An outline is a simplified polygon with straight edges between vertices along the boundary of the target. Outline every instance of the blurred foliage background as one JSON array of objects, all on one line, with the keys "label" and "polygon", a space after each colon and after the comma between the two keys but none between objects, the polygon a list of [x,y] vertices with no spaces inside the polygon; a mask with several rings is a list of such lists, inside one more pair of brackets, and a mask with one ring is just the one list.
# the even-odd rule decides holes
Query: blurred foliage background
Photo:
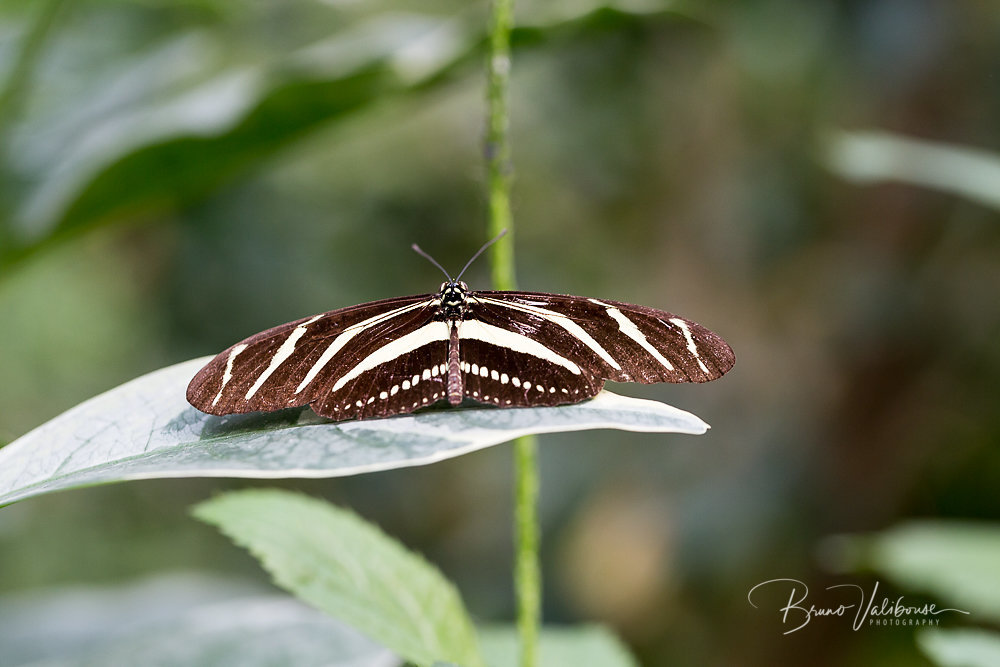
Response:
[{"label": "blurred foliage background", "polygon": [[[649,664],[922,664],[909,629],[851,629],[848,622],[815,621],[804,631],[782,637],[777,617],[749,607],[745,594],[757,583],[780,576],[802,579],[816,591],[844,579],[825,570],[816,548],[827,535],[883,529],[909,517],[1000,519],[1000,208],[988,203],[1000,142],[1000,4],[919,0],[624,3],[519,1],[512,84],[517,262],[520,287],[645,303],[690,317],[721,333],[737,351],[738,365],[725,379],[703,386],[617,387],[692,410],[714,426],[701,439],[603,432],[544,437],[542,445],[545,617],[550,623],[606,622]],[[483,36],[487,6],[454,0],[257,0],[240,4],[215,0],[6,1],[0,10],[0,229],[0,443],[8,442],[78,402],[149,370],[221,349],[273,324],[362,301],[435,289],[442,277],[408,248],[415,241],[454,270],[485,240]],[[256,484],[238,480],[177,480],[132,483],[47,496],[0,510],[0,592],[120,582],[164,571],[207,570],[264,580],[254,561],[187,514],[187,507],[219,490]],[[432,466],[345,479],[280,482],[354,508],[443,567],[481,620],[511,619],[511,450],[500,447]],[[846,130],[875,130],[984,151],[966,173],[942,159],[926,165],[938,182],[984,180],[983,199],[893,181],[858,182],[849,161],[835,159]],[[470,285],[486,287],[488,268],[483,261],[468,274]]]}]

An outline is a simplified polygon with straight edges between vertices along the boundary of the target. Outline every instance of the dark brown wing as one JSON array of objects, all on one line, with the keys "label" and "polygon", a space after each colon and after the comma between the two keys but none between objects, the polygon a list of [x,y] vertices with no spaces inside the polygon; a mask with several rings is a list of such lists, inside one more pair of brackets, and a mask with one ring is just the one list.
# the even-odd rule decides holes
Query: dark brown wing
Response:
[{"label": "dark brown wing", "polygon": [[[187,389],[187,401],[203,412],[219,415],[274,410],[313,403],[320,415],[342,418],[409,411],[400,409],[387,412],[373,408],[383,387],[388,398],[381,403],[386,406],[395,376],[403,372],[409,373],[411,364],[382,356],[378,368],[357,372],[358,365],[373,358],[389,341],[401,339],[429,324],[435,312],[436,295],[427,294],[388,299],[332,311],[278,326],[250,337],[220,353],[194,376]],[[423,354],[447,357],[429,343],[415,347]],[[356,408],[347,414],[336,408],[351,404]],[[393,400],[393,407],[404,407]],[[411,336],[408,340],[417,343],[416,337]]]},{"label": "dark brown wing", "polygon": [[[545,353],[535,354],[525,352],[526,346],[518,344],[510,345],[501,344],[502,337],[486,336],[482,339],[463,339],[460,344],[464,396],[483,403],[504,407],[551,406],[582,401],[597,394],[603,385],[603,379],[565,357]],[[466,320],[461,328],[468,332],[471,320]]]},{"label": "dark brown wing", "polygon": [[[606,380],[648,383],[665,382],[706,382],[720,377],[734,366],[735,357],[729,345],[715,333],[692,321],[658,309],[615,301],[546,293],[485,291],[473,293],[470,298],[470,317],[488,326],[505,328],[544,346],[553,356],[523,355],[513,359],[511,351],[500,344],[471,345],[467,360],[491,370],[520,365],[518,379],[544,388],[535,398],[531,392],[523,393],[523,404],[551,404],[571,402],[596,393]],[[541,393],[550,394],[551,401],[542,400]],[[483,392],[484,388],[475,386],[473,390]],[[499,399],[505,403],[509,395]]]}]

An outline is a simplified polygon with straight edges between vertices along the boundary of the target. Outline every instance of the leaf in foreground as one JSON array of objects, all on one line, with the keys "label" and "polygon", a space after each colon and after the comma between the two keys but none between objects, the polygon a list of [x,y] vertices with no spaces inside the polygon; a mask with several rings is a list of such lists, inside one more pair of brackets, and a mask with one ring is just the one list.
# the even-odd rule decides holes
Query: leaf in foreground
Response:
[{"label": "leaf in foreground", "polygon": [[929,593],[964,611],[969,611],[974,619],[1000,621],[1000,528],[995,524],[953,521],[908,522],[873,536],[850,536],[837,538],[829,542],[830,551],[840,569],[872,569],[887,576],[900,587]]},{"label": "leaf in foreground", "polygon": [[0,506],[48,492],[101,483],[168,477],[333,477],[432,463],[531,434],[605,428],[650,432],[705,433],[707,425],[692,414],[658,402],[624,397],[606,391],[586,403],[550,408],[440,410],[386,419],[330,423],[306,409],[224,417],[209,416],[190,406],[185,399],[186,384],[208,358],[181,363],[141,377],[87,401],[44,424],[0,450]]},{"label": "leaf in foreground", "polygon": [[935,628],[926,628],[917,634],[917,644],[933,662],[943,667],[994,667],[1000,664],[1000,634],[992,631],[973,629],[955,629],[943,630]]},{"label": "leaf in foreground", "polygon": [[[603,667],[635,667],[638,663],[619,639],[606,628],[599,626],[557,628],[549,627],[541,629],[539,645],[539,664],[549,667],[578,667],[584,665],[593,665]],[[514,667],[518,664],[519,642],[516,626],[492,626],[480,630],[480,636],[483,653],[491,667]]]},{"label": "leaf in foreground", "polygon": [[400,658],[341,623],[288,596],[263,592],[255,586],[205,575],[172,574],[108,588],[76,587],[0,596],[0,644],[3,648],[3,664],[39,667],[103,667],[109,665],[178,666],[191,667],[199,665],[254,667],[293,665],[297,667],[402,667]]},{"label": "leaf in foreground", "polygon": [[279,586],[334,617],[340,619],[410,661],[425,666],[441,660],[471,667],[482,665],[474,629],[456,589],[433,566],[351,512],[299,494],[275,490],[252,490],[226,494],[196,506],[194,516],[214,525],[257,558]]}]

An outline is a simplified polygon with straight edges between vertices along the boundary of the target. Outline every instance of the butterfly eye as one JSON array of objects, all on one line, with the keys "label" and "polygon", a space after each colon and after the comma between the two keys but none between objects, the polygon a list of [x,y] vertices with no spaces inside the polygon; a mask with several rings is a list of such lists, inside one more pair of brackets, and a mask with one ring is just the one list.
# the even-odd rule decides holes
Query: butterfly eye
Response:
[{"label": "butterfly eye", "polygon": [[439,292],[443,292],[448,284],[447,282],[442,282],[439,288]]},{"label": "butterfly eye", "polygon": [[464,293],[464,291],[468,291],[468,285],[463,281],[458,282],[460,288]]}]

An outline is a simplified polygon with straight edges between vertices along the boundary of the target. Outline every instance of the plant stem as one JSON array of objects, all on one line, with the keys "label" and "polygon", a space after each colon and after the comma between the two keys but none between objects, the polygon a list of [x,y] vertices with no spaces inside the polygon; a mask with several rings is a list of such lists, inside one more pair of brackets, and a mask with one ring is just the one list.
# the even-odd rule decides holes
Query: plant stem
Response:
[{"label": "plant stem", "polygon": [[516,476],[516,512],[515,523],[517,534],[517,546],[515,572],[518,607],[518,630],[520,637],[520,667],[535,667],[538,663],[538,638],[540,622],[541,592],[541,571],[539,557],[539,529],[537,509],[539,483],[536,440],[535,436],[525,436],[515,441]]},{"label": "plant stem", "polygon": [[[506,228],[508,234],[492,246],[492,281],[494,289],[511,290],[516,288],[513,251],[514,232],[510,204],[510,152],[508,135],[509,117],[510,32],[513,18],[513,0],[493,0],[492,8],[488,70],[488,122],[486,146],[489,192],[489,237],[493,238]],[[541,600],[541,570],[539,560],[539,526],[537,510],[539,482],[536,439],[532,436],[519,438],[515,443],[515,528],[517,545],[515,559],[515,583],[517,598],[521,667],[536,667],[538,663],[538,640]]]},{"label": "plant stem", "polygon": [[514,0],[493,0],[490,33],[490,43],[488,69],[488,115],[486,147],[489,193],[489,237],[493,238],[506,229],[509,233],[492,247],[492,280],[494,289],[511,290],[516,288],[513,257],[513,242],[514,232],[509,200],[511,167],[508,135],[509,121],[509,91],[510,55],[509,44]]}]

